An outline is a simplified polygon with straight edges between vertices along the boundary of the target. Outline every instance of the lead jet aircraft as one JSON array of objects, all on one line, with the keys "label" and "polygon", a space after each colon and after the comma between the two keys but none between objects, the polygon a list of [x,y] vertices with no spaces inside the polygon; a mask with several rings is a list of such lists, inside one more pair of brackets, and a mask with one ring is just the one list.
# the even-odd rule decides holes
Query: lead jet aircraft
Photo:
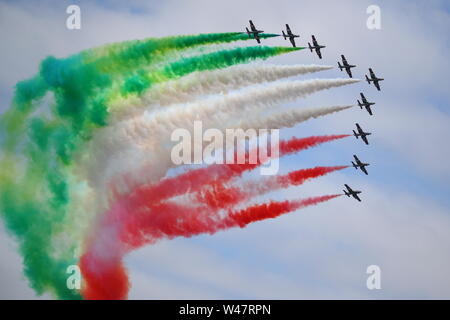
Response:
[{"label": "lead jet aircraft", "polygon": [[374,73],[372,69],[370,67],[369,69],[370,75],[370,79],[366,74],[365,77],[369,85],[372,81],[379,92],[380,91],[380,87],[379,82],[385,80],[382,78],[377,78]]},{"label": "lead jet aircraft", "polygon": [[352,162],[353,167],[357,170],[358,168],[367,175],[368,175],[368,173],[365,167],[371,164],[367,163],[362,163],[356,155],[353,155],[354,158],[356,163]]},{"label": "lead jet aircraft", "polygon": [[251,30],[249,30],[246,26],[247,35],[248,33],[249,38],[252,38],[253,35],[253,38],[259,43],[261,43],[260,40],[259,34],[265,32],[262,30],[257,30],[252,21],[253,20],[249,20],[249,22]]},{"label": "lead jet aircraft", "polygon": [[356,123],[357,130],[358,132],[353,131],[354,136],[358,139],[359,135],[363,141],[364,141],[367,146],[369,143],[366,136],[371,135],[371,133],[363,131],[358,123]]},{"label": "lead jet aircraft", "polygon": [[362,103],[358,100],[357,99],[358,105],[361,109],[364,107],[370,115],[374,115],[372,113],[371,107],[369,106],[376,104],[373,102],[368,102],[363,93],[360,93],[361,98],[362,102]]},{"label": "lead jet aircraft", "polygon": [[351,79],[352,78],[352,74],[351,69],[352,68],[356,67],[356,65],[352,65],[348,64],[348,63],[344,55],[341,55],[343,65],[340,64],[340,62],[338,62],[338,66],[341,72],[344,68]]},{"label": "lead jet aircraft", "polygon": [[299,37],[299,35],[296,35],[292,33],[290,28],[288,24],[286,24],[286,34],[283,30],[282,33],[285,40],[288,38],[293,46],[294,47],[296,47],[295,40],[296,37]]},{"label": "lead jet aircraft", "polygon": [[346,183],[345,186],[347,190],[343,190],[345,195],[348,197],[352,196],[352,197],[361,202],[361,200],[358,195],[359,194],[362,192],[357,190],[352,190]]},{"label": "lead jet aircraft", "polygon": [[313,47],[308,41],[308,45],[311,52],[313,51],[313,49],[315,50],[320,59],[322,59],[322,57],[320,49],[327,47],[325,46],[319,45],[314,35],[312,35],[312,37]]}]

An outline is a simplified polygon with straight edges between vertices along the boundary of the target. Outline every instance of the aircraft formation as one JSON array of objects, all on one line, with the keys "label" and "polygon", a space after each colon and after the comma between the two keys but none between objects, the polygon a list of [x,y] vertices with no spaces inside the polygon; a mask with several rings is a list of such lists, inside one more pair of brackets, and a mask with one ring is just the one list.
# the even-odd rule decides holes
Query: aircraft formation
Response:
[{"label": "aircraft formation", "polygon": [[[369,72],[369,75],[365,74],[365,79],[369,85],[373,83],[373,84],[378,91],[381,91],[380,82],[385,79],[376,76],[372,68],[368,68]],[[341,71],[345,70],[347,74],[350,78],[353,78],[352,68],[357,66],[349,63],[343,53],[341,56],[341,61],[337,62],[339,70]],[[265,31],[259,30],[255,27],[253,21],[249,19],[250,29],[246,27],[246,31],[249,37],[255,39],[260,45],[261,41],[259,35]],[[311,52],[315,51],[320,60],[322,58],[322,54],[321,50],[327,47],[319,44],[314,34],[311,37],[312,46],[308,41],[308,47]],[[364,107],[371,117],[373,113],[371,106],[375,105],[375,102],[368,101],[364,94],[360,92],[361,101],[357,99],[358,106],[362,109]],[[286,23],[286,31],[282,30],[282,35],[285,40],[289,40],[293,47],[298,47],[294,38],[300,38],[300,35],[294,34],[291,30],[290,26]],[[372,133],[364,131],[358,123],[356,123],[356,131],[353,129],[353,135],[358,139],[360,138],[367,146],[369,143],[367,136],[371,135]],[[351,163],[356,170],[361,170],[364,174],[368,175],[368,172],[366,168],[370,164],[362,162],[356,155],[353,155],[354,159]],[[357,190],[353,190],[349,185],[344,184],[346,190],[343,190],[345,195],[353,198],[359,201],[362,201],[358,195],[363,192]]]}]

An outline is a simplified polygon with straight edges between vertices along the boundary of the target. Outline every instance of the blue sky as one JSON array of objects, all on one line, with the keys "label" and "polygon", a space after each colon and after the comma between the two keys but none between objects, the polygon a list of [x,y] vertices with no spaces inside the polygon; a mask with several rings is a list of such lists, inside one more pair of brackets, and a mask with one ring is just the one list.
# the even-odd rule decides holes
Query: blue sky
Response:
[{"label": "blue sky", "polygon": [[[449,4],[445,1],[252,1],[133,1],[40,1],[39,12],[35,10],[36,1],[0,1],[0,36],[2,40],[0,88],[0,113],[8,106],[16,82],[34,74],[41,60],[48,55],[61,57],[109,42],[169,35],[243,30],[249,18],[266,31],[280,33],[285,23],[289,23],[293,31],[300,34],[300,44],[305,45],[313,33],[326,47],[321,61],[307,50],[271,59],[271,64],[320,63],[335,66],[341,53],[356,66],[354,75],[362,80],[369,66],[385,79],[380,93],[364,82],[316,94],[306,99],[293,102],[289,106],[320,106],[355,103],[360,91],[375,103],[373,117],[357,108],[312,121],[282,131],[282,137],[345,133],[351,133],[356,121],[372,133],[370,147],[351,137],[281,160],[281,172],[317,165],[349,164],[353,153],[371,164],[368,177],[350,168],[307,184],[271,195],[274,200],[340,191],[344,182],[364,191],[362,204],[343,198],[277,219],[254,224],[243,230],[236,229],[214,235],[168,241],[132,253],[126,260],[132,283],[130,298],[450,298],[450,240],[450,184],[450,154],[447,141],[450,137],[448,75],[450,71],[448,57]],[[14,252],[14,243],[2,232],[0,275],[0,288],[17,288],[0,294],[3,298],[34,298],[19,272],[20,259]],[[73,3],[79,4],[82,11],[82,30],[70,31],[65,28],[65,7]],[[382,272],[382,290],[369,291],[365,286],[365,268],[371,264],[380,265]],[[372,4],[380,5],[382,30],[366,29],[366,8]],[[347,77],[336,68],[316,75],[321,78]],[[281,37],[263,42],[270,45],[289,45]]]}]

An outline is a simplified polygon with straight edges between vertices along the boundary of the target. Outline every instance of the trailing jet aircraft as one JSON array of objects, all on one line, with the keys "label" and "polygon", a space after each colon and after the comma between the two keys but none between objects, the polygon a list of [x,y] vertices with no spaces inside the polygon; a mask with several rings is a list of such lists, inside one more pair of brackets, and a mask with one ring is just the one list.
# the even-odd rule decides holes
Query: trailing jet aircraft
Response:
[{"label": "trailing jet aircraft", "polygon": [[325,46],[319,45],[314,35],[312,35],[312,37],[313,47],[308,41],[308,45],[311,52],[313,51],[313,49],[315,50],[320,59],[322,59],[322,57],[320,49],[327,47]]},{"label": "trailing jet aircraft", "polygon": [[367,163],[362,163],[356,155],[353,155],[354,158],[356,163],[352,162],[353,167],[357,170],[358,168],[367,175],[368,175],[368,173],[365,167],[371,164]]},{"label": "trailing jet aircraft", "polygon": [[363,131],[358,123],[356,123],[357,130],[358,132],[353,131],[354,136],[358,139],[359,135],[363,141],[364,141],[367,146],[369,143],[366,136],[371,135],[371,133]]},{"label": "trailing jet aircraft", "polygon": [[286,34],[283,30],[282,33],[285,40],[288,38],[293,46],[294,47],[296,47],[295,38],[300,36],[292,33],[290,28],[288,24],[286,24]]},{"label": "trailing jet aircraft", "polygon": [[253,35],[253,39],[254,37],[258,43],[261,43],[260,40],[259,34],[265,32],[262,30],[257,30],[252,21],[253,20],[249,20],[249,22],[251,30],[249,30],[246,26],[246,30],[249,37],[250,39]]},{"label": "trailing jet aircraft", "polygon": [[344,55],[341,55],[342,61],[343,64],[341,66],[340,62],[338,62],[338,66],[341,71],[344,69],[345,69],[350,78],[352,78],[352,74],[351,69],[352,68],[356,67],[356,65],[352,65],[348,64],[348,63]]},{"label": "trailing jet aircraft", "polygon": [[345,195],[348,197],[352,196],[352,197],[361,202],[361,200],[358,195],[359,194],[362,192],[357,190],[352,190],[346,183],[345,186],[347,190],[343,190]]},{"label": "trailing jet aircraft", "polygon": [[369,69],[370,75],[370,79],[366,74],[365,77],[369,85],[372,81],[379,92],[380,91],[380,87],[379,82],[385,80],[382,78],[377,78],[374,73],[372,69],[370,67]]},{"label": "trailing jet aircraft", "polygon": [[370,115],[374,115],[372,113],[371,107],[369,106],[376,104],[373,102],[368,102],[363,93],[360,93],[361,98],[362,102],[362,103],[358,100],[357,99],[358,105],[361,109],[364,107]]}]

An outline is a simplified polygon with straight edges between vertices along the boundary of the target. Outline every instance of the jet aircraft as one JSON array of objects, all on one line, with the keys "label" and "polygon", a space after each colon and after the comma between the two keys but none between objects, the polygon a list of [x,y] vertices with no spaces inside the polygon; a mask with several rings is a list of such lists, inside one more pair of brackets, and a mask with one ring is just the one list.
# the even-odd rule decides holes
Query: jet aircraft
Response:
[{"label": "jet aircraft", "polygon": [[293,47],[296,47],[295,38],[299,37],[299,35],[296,35],[292,33],[290,28],[288,24],[286,24],[286,34],[283,29],[282,33],[285,40],[286,40],[288,37]]},{"label": "jet aircraft", "polygon": [[372,105],[376,104],[373,102],[371,102],[367,101],[367,100],[363,93],[360,93],[361,98],[362,102],[361,102],[358,100],[357,99],[358,105],[361,109],[364,107],[370,115],[374,115],[372,114],[371,105]]},{"label": "jet aircraft", "polygon": [[367,163],[362,163],[356,155],[353,155],[355,162],[352,161],[352,163],[353,167],[357,170],[358,168],[367,175],[368,175],[367,169],[365,167],[371,164]]},{"label": "jet aircraft", "polygon": [[356,127],[358,132],[355,132],[355,130],[353,130],[353,133],[356,138],[361,137],[361,138],[367,146],[369,143],[367,137],[367,136],[372,134],[373,133],[365,132],[364,132],[358,123],[356,123]]},{"label": "jet aircraft", "polygon": [[348,197],[352,196],[352,197],[361,202],[361,200],[358,195],[359,194],[362,192],[358,190],[354,190],[350,188],[346,183],[345,186],[347,190],[343,190],[345,195]]},{"label": "jet aircraft", "polygon": [[327,46],[319,45],[314,35],[312,35],[312,37],[313,47],[308,41],[308,45],[311,52],[313,51],[313,49],[315,50],[320,59],[322,59],[321,51],[320,51],[321,49],[326,47]]},{"label": "jet aircraft", "polygon": [[352,74],[351,69],[352,68],[356,67],[356,65],[352,65],[348,64],[348,63],[344,55],[341,55],[342,62],[342,66],[339,61],[338,64],[338,66],[341,71],[344,69],[345,69],[350,78],[352,78]]},{"label": "jet aircraft", "polygon": [[372,81],[379,92],[380,91],[380,87],[379,82],[384,80],[384,78],[377,78],[375,74],[371,68],[369,68],[370,78],[366,75],[365,74],[366,81],[370,84]]},{"label": "jet aircraft", "polygon": [[259,34],[265,32],[262,30],[258,30],[253,23],[252,20],[249,20],[250,28],[252,30],[249,30],[246,26],[246,31],[250,39],[251,38],[253,37],[259,43],[261,43],[260,40]]}]

